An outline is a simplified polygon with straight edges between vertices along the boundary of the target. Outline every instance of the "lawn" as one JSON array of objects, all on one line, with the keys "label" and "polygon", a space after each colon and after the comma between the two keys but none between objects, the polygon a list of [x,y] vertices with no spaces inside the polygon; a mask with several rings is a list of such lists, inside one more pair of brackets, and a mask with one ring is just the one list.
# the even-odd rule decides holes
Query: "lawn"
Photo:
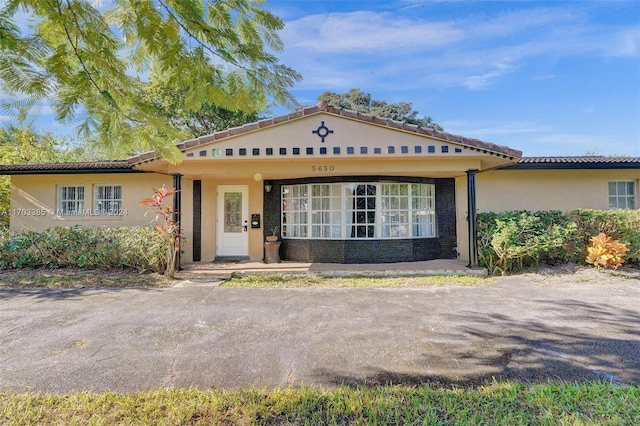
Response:
[{"label": "lawn", "polygon": [[475,286],[489,283],[494,281],[490,278],[469,276],[415,276],[393,277],[326,277],[314,275],[300,275],[270,274],[263,275],[234,276],[220,286],[225,287],[285,288],[306,288],[310,287],[329,288],[416,288],[432,286],[455,285]]},{"label": "lawn", "polygon": [[[108,270],[110,271],[71,269],[28,269],[0,270],[0,288],[63,289],[98,288],[156,288],[169,287],[189,278],[191,274],[183,272],[177,273],[176,280],[170,280],[161,275],[150,273],[139,273],[123,270]],[[272,275],[259,275],[233,276],[220,286],[225,287],[282,288],[306,288],[310,287],[329,288],[394,288],[421,287],[443,285],[457,285],[476,286],[492,282],[491,278],[467,276],[381,277],[324,277],[312,275],[296,275],[274,274]]]},{"label": "lawn", "polygon": [[595,382],[586,384],[553,383],[538,385],[525,385],[517,383],[496,383],[474,388],[439,388],[431,384],[418,387],[395,386],[350,388],[342,387],[332,390],[309,388],[292,389],[220,391],[216,390],[164,389],[126,394],[85,392],[61,395],[34,393],[20,393],[0,392],[0,424],[13,425],[38,424],[149,424],[186,425],[209,424],[238,425],[300,425],[357,425],[366,424],[389,425],[426,424],[431,425],[484,425],[489,424],[522,425],[542,424],[549,425],[632,425],[640,423],[640,387],[617,385],[606,382]]},{"label": "lawn", "polygon": [[107,271],[72,269],[66,268],[62,269],[24,269],[0,270],[0,288],[69,289],[94,288],[155,288],[171,286],[178,282],[171,281],[160,275],[150,273],[142,274],[130,271],[120,270],[111,270]]}]

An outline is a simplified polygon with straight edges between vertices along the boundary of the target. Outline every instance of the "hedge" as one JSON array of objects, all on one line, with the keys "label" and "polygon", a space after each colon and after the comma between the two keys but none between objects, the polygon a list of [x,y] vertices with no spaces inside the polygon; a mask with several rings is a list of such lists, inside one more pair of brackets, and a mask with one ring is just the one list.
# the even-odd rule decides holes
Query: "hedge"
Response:
[{"label": "hedge", "polygon": [[586,250],[590,238],[603,232],[614,239],[623,243],[629,248],[625,265],[638,268],[640,264],[640,210],[597,210],[581,209],[566,213],[558,211],[515,211],[500,213],[478,213],[478,245],[479,265],[488,269],[492,274],[522,271],[527,266],[537,266],[541,263],[554,264],[572,262],[585,264]]},{"label": "hedge", "polygon": [[119,268],[162,273],[166,268],[166,243],[162,236],[150,226],[136,227],[100,228],[74,226],[72,227],[54,227],[39,231],[28,230],[16,233],[8,232],[0,236],[0,269],[37,268],[41,267],[54,269],[66,267],[73,267],[91,269],[104,269]]}]

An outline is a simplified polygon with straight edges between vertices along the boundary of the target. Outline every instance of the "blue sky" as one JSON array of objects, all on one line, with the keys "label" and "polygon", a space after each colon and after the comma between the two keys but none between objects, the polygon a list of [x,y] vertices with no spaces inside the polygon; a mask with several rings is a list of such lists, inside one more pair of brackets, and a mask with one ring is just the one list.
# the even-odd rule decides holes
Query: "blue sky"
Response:
[{"label": "blue sky", "polygon": [[[345,92],[352,88],[358,88],[388,102],[408,101],[422,116],[429,115],[449,132],[522,150],[525,156],[583,155],[589,152],[640,156],[640,1],[481,1],[477,2],[404,0],[390,1],[293,1],[271,0],[265,7],[285,20],[286,28],[280,33],[286,49],[279,55],[281,62],[299,71],[304,79],[291,90],[302,106],[314,105],[323,91]],[[34,127],[60,134],[69,133],[61,125],[51,122],[46,105]],[[273,108],[273,114],[286,113],[285,109]]]},{"label": "blue sky", "polygon": [[302,105],[314,105],[318,95],[327,90],[342,93],[356,87],[388,102],[409,101],[421,115],[429,115],[449,132],[521,149],[528,156],[583,155],[588,152],[640,156],[640,1],[553,2],[531,1],[496,2],[438,1],[405,0],[393,1],[293,1],[271,0],[266,7],[287,22],[282,35],[285,47],[282,62],[300,72],[304,78],[292,91]]}]

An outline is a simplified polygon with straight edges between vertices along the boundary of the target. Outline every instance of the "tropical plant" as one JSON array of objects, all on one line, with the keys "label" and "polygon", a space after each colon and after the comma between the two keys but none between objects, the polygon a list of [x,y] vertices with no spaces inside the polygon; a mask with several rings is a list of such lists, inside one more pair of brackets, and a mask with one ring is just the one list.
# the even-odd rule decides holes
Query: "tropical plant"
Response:
[{"label": "tropical plant", "polygon": [[595,236],[590,238],[591,246],[587,248],[587,253],[586,262],[597,268],[609,268],[616,269],[622,265],[625,261],[625,255],[629,250],[625,244],[618,241],[612,240],[613,239],[602,232]]},{"label": "tropical plant", "polygon": [[177,264],[177,260],[180,249],[180,224],[175,218],[178,213],[169,205],[165,204],[167,198],[176,194],[179,190],[169,189],[164,185],[160,188],[153,188],[154,196],[142,199],[139,203],[140,206],[149,206],[148,212],[155,214],[156,225],[155,228],[167,243],[166,258],[166,269],[165,274],[170,278],[174,278]]}]

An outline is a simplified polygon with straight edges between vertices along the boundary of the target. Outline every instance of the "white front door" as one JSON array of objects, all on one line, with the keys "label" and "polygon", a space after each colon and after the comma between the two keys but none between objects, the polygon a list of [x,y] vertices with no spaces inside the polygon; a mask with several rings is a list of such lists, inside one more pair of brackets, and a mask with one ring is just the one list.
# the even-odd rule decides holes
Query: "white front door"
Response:
[{"label": "white front door", "polygon": [[217,256],[248,256],[248,186],[218,186],[217,215]]}]

